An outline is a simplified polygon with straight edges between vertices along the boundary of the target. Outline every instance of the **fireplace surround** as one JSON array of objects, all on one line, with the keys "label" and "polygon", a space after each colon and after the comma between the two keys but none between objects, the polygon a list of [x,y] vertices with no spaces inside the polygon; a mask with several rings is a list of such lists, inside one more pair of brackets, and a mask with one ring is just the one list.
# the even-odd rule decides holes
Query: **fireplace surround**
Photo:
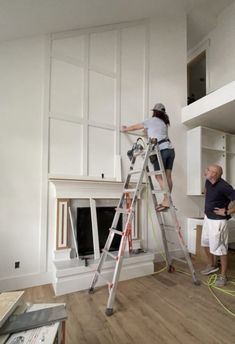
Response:
[{"label": "fireplace surround", "polygon": [[[53,252],[52,258],[53,262],[52,268],[54,273],[53,284],[54,290],[56,295],[60,295],[89,288],[100,257],[100,246],[98,230],[97,209],[102,208],[114,208],[117,204],[122,192],[123,183],[109,180],[92,180],[80,179],[75,180],[51,178],[49,190],[49,226],[51,235],[50,240],[49,254]],[[154,269],[154,254],[147,251],[147,240],[146,205],[142,198],[138,202],[138,210],[134,219],[133,228],[133,247],[135,250],[135,254],[129,254],[126,249],[120,280],[128,279],[146,275],[153,273]],[[85,255],[88,259],[84,260],[84,254],[79,253],[79,236],[76,235],[77,221],[77,209],[90,208],[93,246],[93,254],[89,254]],[[110,280],[116,262],[107,259],[104,264],[103,271],[106,278]],[[105,285],[104,281],[100,279],[98,285]]]}]

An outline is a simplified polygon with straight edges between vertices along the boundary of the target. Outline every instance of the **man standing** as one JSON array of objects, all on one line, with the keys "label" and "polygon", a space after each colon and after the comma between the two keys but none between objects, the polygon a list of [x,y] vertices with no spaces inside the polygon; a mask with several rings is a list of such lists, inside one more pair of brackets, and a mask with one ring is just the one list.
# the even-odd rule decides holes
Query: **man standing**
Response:
[{"label": "man standing", "polygon": [[235,200],[235,191],[231,185],[221,178],[223,172],[221,167],[217,165],[211,165],[206,169],[205,174],[206,179],[205,188],[205,216],[203,224],[201,243],[205,250],[208,261],[208,266],[200,272],[204,275],[208,275],[220,269],[216,265],[216,256],[220,256],[221,268],[221,274],[217,276],[215,286],[222,287],[226,284],[227,280],[226,276],[228,259],[227,260],[228,242],[228,232],[227,221],[235,210],[234,208],[228,209],[228,206],[230,202]]}]

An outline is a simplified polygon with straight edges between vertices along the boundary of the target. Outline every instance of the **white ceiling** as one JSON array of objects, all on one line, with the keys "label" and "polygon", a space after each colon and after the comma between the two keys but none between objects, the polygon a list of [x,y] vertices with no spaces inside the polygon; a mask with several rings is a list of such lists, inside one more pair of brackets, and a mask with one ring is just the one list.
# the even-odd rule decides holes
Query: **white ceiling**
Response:
[{"label": "white ceiling", "polygon": [[190,48],[203,38],[215,25],[218,13],[235,0],[0,0],[0,41],[8,40],[22,37],[87,27],[116,23],[120,22],[140,19],[157,15],[162,16],[169,12],[173,14],[177,11],[185,11],[188,15],[188,46]]}]

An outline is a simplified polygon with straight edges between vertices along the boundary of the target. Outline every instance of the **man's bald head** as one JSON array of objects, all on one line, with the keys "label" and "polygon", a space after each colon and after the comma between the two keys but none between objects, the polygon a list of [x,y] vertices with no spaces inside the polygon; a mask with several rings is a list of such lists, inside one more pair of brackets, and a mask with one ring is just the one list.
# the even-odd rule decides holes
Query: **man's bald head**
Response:
[{"label": "man's bald head", "polygon": [[219,179],[222,175],[223,173],[223,170],[221,166],[219,165],[214,164],[214,165],[209,166],[212,168],[213,168],[216,173]]},{"label": "man's bald head", "polygon": [[214,164],[213,164],[209,166],[208,167],[205,172],[205,175],[207,179],[213,183],[215,183],[220,177],[221,179],[221,177],[223,173],[222,167],[218,165]]}]

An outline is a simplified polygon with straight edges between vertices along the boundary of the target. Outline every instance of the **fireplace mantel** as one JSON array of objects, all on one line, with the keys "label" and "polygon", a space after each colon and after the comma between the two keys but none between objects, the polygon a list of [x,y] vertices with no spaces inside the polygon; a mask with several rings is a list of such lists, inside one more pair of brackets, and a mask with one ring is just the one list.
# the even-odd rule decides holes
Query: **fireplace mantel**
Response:
[{"label": "fireplace mantel", "polygon": [[119,198],[122,191],[123,186],[123,182],[119,182],[106,179],[75,179],[54,179],[50,178],[49,180],[52,185],[54,185],[55,191],[55,198],[67,198],[71,199],[84,198]]}]

